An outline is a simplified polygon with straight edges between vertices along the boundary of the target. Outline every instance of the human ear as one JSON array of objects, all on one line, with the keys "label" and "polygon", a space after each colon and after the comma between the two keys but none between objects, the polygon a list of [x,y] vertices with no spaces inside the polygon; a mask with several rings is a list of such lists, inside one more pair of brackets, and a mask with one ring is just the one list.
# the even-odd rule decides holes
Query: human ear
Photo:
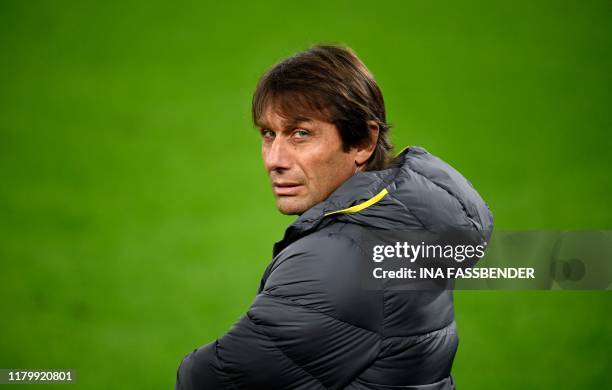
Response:
[{"label": "human ear", "polygon": [[379,133],[379,126],[376,121],[371,120],[367,122],[370,134],[369,141],[360,146],[355,147],[355,153],[354,157],[356,166],[358,170],[362,170],[365,166],[365,164],[371,156],[374,151],[376,147]]}]

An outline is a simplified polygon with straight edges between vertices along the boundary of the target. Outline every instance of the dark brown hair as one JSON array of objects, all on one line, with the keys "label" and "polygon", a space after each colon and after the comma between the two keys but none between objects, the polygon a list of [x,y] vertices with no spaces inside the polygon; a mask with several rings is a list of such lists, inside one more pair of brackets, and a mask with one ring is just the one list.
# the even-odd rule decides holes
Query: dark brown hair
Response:
[{"label": "dark brown hair", "polygon": [[282,116],[295,121],[310,118],[323,120],[333,124],[338,128],[345,152],[352,147],[366,145],[370,140],[370,132],[367,121],[375,121],[379,127],[377,144],[372,155],[366,164],[365,170],[380,170],[387,166],[392,147],[388,135],[391,125],[387,124],[383,95],[370,71],[350,48],[327,44],[317,44],[276,64],[261,77],[254,93],[252,104],[252,115],[254,124],[259,126],[266,109],[270,105]]}]

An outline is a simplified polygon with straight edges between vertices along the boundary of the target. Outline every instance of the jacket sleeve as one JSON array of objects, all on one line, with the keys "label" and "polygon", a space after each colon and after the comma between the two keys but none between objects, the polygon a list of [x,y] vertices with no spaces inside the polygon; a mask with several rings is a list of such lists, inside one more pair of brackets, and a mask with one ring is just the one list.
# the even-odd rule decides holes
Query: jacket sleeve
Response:
[{"label": "jacket sleeve", "polygon": [[377,293],[362,289],[360,285],[359,264],[360,250],[355,242],[345,236],[317,234],[302,239],[281,253],[261,292],[256,297],[245,315],[240,318],[226,334],[214,342],[198,348],[184,358],[177,372],[176,389],[231,389],[254,388],[279,389],[339,389],[349,383],[374,360],[380,349],[381,338],[379,328],[382,316],[381,298]]}]

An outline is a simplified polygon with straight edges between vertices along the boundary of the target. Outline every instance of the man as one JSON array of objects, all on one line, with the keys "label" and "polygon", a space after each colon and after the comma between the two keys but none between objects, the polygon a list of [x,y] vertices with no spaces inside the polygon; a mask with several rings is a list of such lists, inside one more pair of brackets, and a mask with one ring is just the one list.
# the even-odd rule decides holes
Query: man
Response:
[{"label": "man", "polygon": [[451,368],[458,342],[454,319],[452,290],[413,291],[382,288],[378,290],[362,289],[357,258],[362,257],[361,240],[370,228],[386,231],[418,229],[430,231],[452,228],[476,231],[482,241],[488,240],[492,226],[492,217],[487,206],[468,181],[447,164],[418,147],[406,148],[392,159],[383,96],[371,73],[350,49],[331,45],[317,45],[277,64],[261,78],[253,98],[253,119],[261,134],[263,159],[280,213],[300,215],[287,229],[283,239],[274,245],[272,261],[264,273],[257,296],[245,315],[221,338],[190,353],[182,362],[177,373],[176,389],[454,389]]}]

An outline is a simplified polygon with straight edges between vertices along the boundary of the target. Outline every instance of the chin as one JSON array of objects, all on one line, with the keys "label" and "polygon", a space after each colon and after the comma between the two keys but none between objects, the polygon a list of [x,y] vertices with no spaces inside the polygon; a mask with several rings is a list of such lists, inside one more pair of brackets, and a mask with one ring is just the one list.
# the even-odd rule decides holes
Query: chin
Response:
[{"label": "chin", "polygon": [[303,204],[306,202],[300,202],[298,199],[277,199],[277,207],[280,213],[287,215],[300,215],[311,207],[311,206]]}]

